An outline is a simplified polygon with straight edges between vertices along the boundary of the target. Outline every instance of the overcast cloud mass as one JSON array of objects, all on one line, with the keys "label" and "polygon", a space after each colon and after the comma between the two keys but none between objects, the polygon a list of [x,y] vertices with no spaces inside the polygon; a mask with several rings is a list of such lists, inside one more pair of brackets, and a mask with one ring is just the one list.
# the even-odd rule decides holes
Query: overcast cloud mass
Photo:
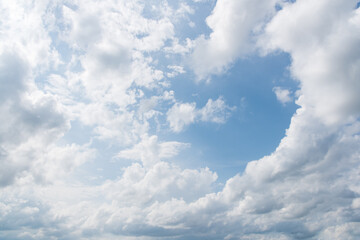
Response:
[{"label": "overcast cloud mass", "polygon": [[[280,239],[360,239],[360,3],[356,0],[266,0],[183,0],[179,1],[155,0],[42,0],[36,1],[6,0],[0,3],[0,239],[65,239],[69,240],[82,239]],[[290,112],[277,139],[265,144],[277,127],[282,112]],[[260,157],[243,159],[237,148],[256,154],[266,152]],[[239,130],[240,125],[245,129],[260,129],[249,133]],[[275,72],[281,72],[280,77],[274,77]]]}]

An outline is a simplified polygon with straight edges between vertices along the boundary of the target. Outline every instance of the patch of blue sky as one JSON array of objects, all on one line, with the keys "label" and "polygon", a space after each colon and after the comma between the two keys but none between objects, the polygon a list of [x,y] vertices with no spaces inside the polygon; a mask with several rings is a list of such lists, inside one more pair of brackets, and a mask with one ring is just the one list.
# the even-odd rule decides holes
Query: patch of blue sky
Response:
[{"label": "patch of blue sky", "polygon": [[52,44],[51,45],[53,48],[57,50],[60,55],[61,61],[65,64],[70,62],[73,56],[73,54],[76,54],[76,51],[69,46],[66,42],[59,39],[59,33],[57,32],[52,32],[49,34],[52,40]]},{"label": "patch of blue sky", "polygon": [[[193,39],[197,38],[198,36],[203,34],[207,36],[211,33],[211,30],[206,23],[206,18],[209,16],[215,5],[215,1],[211,0],[213,1],[208,1],[196,3],[192,3],[191,6],[194,10],[194,14],[188,14],[188,21],[178,21],[180,22],[174,26],[179,30],[176,32],[176,36],[182,39],[188,38]],[[189,1],[192,2],[194,1]]]},{"label": "patch of blue sky", "polygon": [[182,164],[188,167],[203,167],[207,166],[218,173],[220,182],[234,175],[243,171],[247,162],[258,159],[274,151],[283,137],[292,117],[298,106],[293,102],[283,105],[277,100],[273,90],[274,86],[282,86],[294,92],[297,90],[297,82],[290,78],[288,71],[290,60],[288,54],[277,54],[264,57],[253,56],[249,58],[239,60],[231,67],[227,73],[219,76],[213,76],[209,83],[201,82],[196,84],[191,73],[176,77],[172,84],[177,100],[184,102],[196,102],[198,108],[203,107],[209,98],[216,100],[220,95],[224,97],[227,105],[237,107],[225,124],[209,123],[195,123],[189,126],[181,133],[169,133],[168,138],[191,143],[187,159]]}]

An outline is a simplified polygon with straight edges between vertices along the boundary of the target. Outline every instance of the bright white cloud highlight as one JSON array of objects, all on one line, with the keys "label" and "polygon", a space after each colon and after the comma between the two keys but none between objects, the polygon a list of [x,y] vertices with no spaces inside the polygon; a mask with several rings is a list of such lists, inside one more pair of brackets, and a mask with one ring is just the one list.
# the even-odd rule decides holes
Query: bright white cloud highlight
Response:
[{"label": "bright white cloud highlight", "polygon": [[313,108],[316,115],[328,123],[353,120],[359,113],[359,85],[357,80],[360,73],[358,66],[359,62],[359,50],[358,46],[359,40],[359,9],[355,9],[357,1],[348,1],[344,3],[340,1],[317,1],[314,6],[310,6],[310,1],[304,0],[290,4],[278,13],[266,27],[266,35],[261,41],[265,48],[274,50],[279,49],[290,53],[293,60],[291,68],[292,73],[301,83],[301,104]]},{"label": "bright white cloud highlight", "polygon": [[199,79],[204,79],[208,77],[212,74],[219,74],[225,71],[233,61],[240,56],[244,56],[250,53],[255,49],[254,44],[257,36],[261,33],[265,20],[271,18],[275,13],[275,6],[276,0],[263,1],[245,0],[224,0],[222,1],[217,1],[212,13],[206,20],[207,24],[212,31],[209,37],[201,36],[195,40],[195,47],[191,57],[191,66]]}]

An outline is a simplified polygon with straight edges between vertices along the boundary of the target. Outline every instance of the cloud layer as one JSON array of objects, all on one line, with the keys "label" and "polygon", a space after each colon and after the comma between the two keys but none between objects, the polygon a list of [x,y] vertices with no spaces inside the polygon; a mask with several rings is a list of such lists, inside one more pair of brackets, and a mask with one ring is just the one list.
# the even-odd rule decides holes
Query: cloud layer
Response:
[{"label": "cloud layer", "polygon": [[[108,1],[99,3],[92,1],[38,1],[26,4],[21,1],[0,2],[0,11],[4,19],[0,24],[0,118],[2,123],[0,129],[0,239],[275,239],[358,239],[360,235],[360,161],[359,143],[360,85],[360,11],[357,1],[326,0],[268,1],[226,0],[217,2],[206,22],[211,30],[209,36],[200,35],[193,39],[182,40],[176,33],[179,22],[187,22],[200,2],[185,1],[177,5],[166,3],[161,6],[141,1]],[[235,108],[226,104],[226,96],[208,100],[201,108],[196,108],[196,103],[179,101],[171,87],[171,79],[185,73],[179,56],[191,62],[191,67],[198,79],[204,79],[229,69],[236,59],[257,54],[275,54],[280,51],[288,53],[291,57],[290,72],[299,85],[296,102],[299,106],[281,143],[270,155],[248,163],[244,171],[227,180],[223,186],[218,184],[216,172],[210,169],[182,167],[172,161],[183,149],[191,148],[191,144],[179,141],[163,140],[155,130],[163,128],[174,135],[185,130],[187,125],[203,122],[225,124]],[[104,166],[111,161],[121,161],[125,159],[134,160],[116,175],[92,185],[86,178],[91,164]],[[74,131],[77,123],[90,135],[84,142],[71,141],[68,135]],[[281,88],[273,88],[277,98],[284,103],[290,101],[289,92]],[[154,57],[163,53],[165,58],[176,61],[162,66]],[[179,43],[185,50],[179,53]]]}]

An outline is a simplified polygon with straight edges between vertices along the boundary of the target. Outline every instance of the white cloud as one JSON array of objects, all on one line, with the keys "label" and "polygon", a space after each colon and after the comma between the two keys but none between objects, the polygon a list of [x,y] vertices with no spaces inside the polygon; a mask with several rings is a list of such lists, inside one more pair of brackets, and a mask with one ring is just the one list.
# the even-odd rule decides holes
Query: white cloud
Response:
[{"label": "white cloud", "polygon": [[199,79],[204,79],[208,77],[212,74],[221,74],[234,60],[240,56],[244,56],[254,50],[254,44],[256,41],[256,37],[261,32],[264,22],[275,14],[275,6],[276,0],[265,1],[243,0],[226,0],[222,1],[217,1],[212,13],[205,21],[212,31],[209,37],[201,36],[195,40],[195,47],[190,60],[190,65]]},{"label": "white cloud", "polygon": [[235,107],[229,107],[225,102],[223,98],[224,97],[220,97],[216,100],[209,99],[206,104],[203,108],[198,110],[200,117],[201,121],[208,122],[221,123],[225,123],[226,121],[230,116],[232,111],[233,111],[237,108]]},{"label": "white cloud", "polygon": [[277,100],[281,102],[284,105],[292,101],[291,92],[287,89],[286,89],[279,87],[274,87],[273,90],[274,94],[275,93]]},{"label": "white cloud", "polygon": [[169,123],[172,130],[176,132],[180,132],[185,126],[190,124],[194,122],[197,114],[196,113],[196,104],[194,103],[185,103],[181,104],[177,103],[173,105],[173,106],[167,113],[167,120]]},{"label": "white cloud", "polygon": [[191,50],[194,46],[194,41],[193,41],[188,38],[186,38],[185,42],[182,44],[178,42],[180,41],[176,38],[175,37],[172,41],[172,45],[170,46],[166,46],[164,49],[166,52],[171,53],[179,54],[184,55],[190,52]]},{"label": "white cloud", "polygon": [[53,97],[43,93],[36,88],[31,80],[30,76],[29,67],[25,61],[14,52],[7,52],[0,55],[0,81],[3,86],[8,86],[1,95],[0,110],[0,118],[3,123],[0,128],[0,142],[1,148],[0,161],[2,166],[1,170],[0,185],[2,187],[25,182],[49,183],[55,181],[61,176],[66,175],[76,167],[91,159],[94,151],[86,146],[71,145],[63,146],[58,146],[54,143],[69,129],[69,124],[65,114],[61,110]]},{"label": "white cloud", "polygon": [[[0,24],[0,28],[2,33],[0,36],[0,51],[14,49],[26,60],[28,65],[33,68],[34,73],[44,72],[47,69],[56,69],[61,62],[60,56],[56,49],[51,44],[51,39],[45,28],[52,25],[51,11],[55,9],[57,3],[51,3],[44,1],[33,3],[24,3],[21,1],[12,1],[8,2],[3,2],[0,7],[3,20]],[[23,24],[18,24],[19,22],[23,22]],[[49,12],[45,11],[49,8]]]},{"label": "white cloud", "polygon": [[[272,20],[274,2],[244,1],[218,1],[208,23],[214,32],[209,39],[199,39],[193,57],[195,70],[200,78],[220,72],[237,57],[255,49],[253,35],[269,20],[265,33],[256,37],[257,46],[268,52],[280,50],[288,52],[292,57],[291,73],[300,83],[299,108],[278,148],[270,155],[249,163],[243,173],[230,178],[218,193],[213,188],[218,175],[207,168],[195,169],[184,169],[161,160],[175,156],[186,144],[174,141],[159,142],[155,135],[148,136],[149,119],[141,116],[151,111],[162,101],[174,101],[174,93],[170,91],[157,98],[147,98],[134,85],[154,89],[163,75],[151,65],[153,59],[145,57],[143,51],[155,51],[164,46],[166,40],[172,39],[173,29],[168,19],[149,21],[141,16],[143,4],[132,1],[118,3],[120,13],[109,11],[113,5],[107,1],[98,8],[92,1],[80,3],[69,18],[73,24],[66,42],[81,49],[84,53],[73,52],[83,67],[75,73],[65,72],[64,76],[52,75],[46,94],[34,82],[38,66],[46,66],[53,53],[40,17],[45,10],[43,2],[30,4],[25,10],[14,2],[0,3],[7,28],[1,25],[0,83],[5,87],[0,89],[0,159],[1,165],[0,190],[0,238],[7,239],[124,239],[149,239],[168,238],[191,239],[359,239],[360,154],[359,93],[359,9],[355,10],[356,1],[324,0],[315,1],[303,0],[285,4]],[[118,177],[95,186],[85,185],[67,175],[77,167],[92,158],[94,151],[87,145],[61,144],[57,141],[68,131],[70,118],[92,127],[101,139],[116,139],[130,146],[119,153],[119,157],[141,160],[142,164],[135,163],[125,168]],[[167,119],[173,131],[180,131],[189,124],[201,121],[224,123],[233,109],[221,99],[210,100],[199,110],[194,103],[175,103],[167,113]],[[14,26],[18,16],[26,18],[24,31]],[[82,29],[83,21],[99,22],[95,29]],[[99,30],[102,36],[94,39],[88,36]],[[280,100],[287,100],[288,94],[281,89]],[[13,38],[17,49],[5,46]],[[135,40],[137,34],[150,34]],[[124,30],[115,27],[126,25]],[[28,36],[30,42],[22,41]]]},{"label": "white cloud", "polygon": [[169,64],[168,69],[172,70],[172,72],[167,73],[167,77],[171,78],[177,76],[177,75],[185,73],[185,71],[183,67],[181,66],[174,65],[170,65]]},{"label": "white cloud", "polygon": [[153,166],[156,163],[165,158],[170,158],[177,155],[179,153],[180,149],[188,146],[189,144],[172,141],[174,142],[158,142],[158,137],[154,135],[152,136],[143,135],[140,143],[137,144],[130,149],[123,150],[116,156],[120,158],[125,158],[137,160],[141,160],[141,161],[146,168]]},{"label": "white cloud", "polygon": [[[6,12],[7,17],[1,22],[0,67],[0,79],[1,85],[0,110],[0,119],[2,123],[0,130],[0,160],[2,167],[0,171],[0,183],[1,187],[25,183],[38,183],[42,184],[55,181],[61,176],[66,175],[76,167],[89,160],[94,152],[88,146],[68,145],[63,146],[57,145],[57,141],[69,130],[70,126],[68,116],[62,105],[58,103],[56,97],[41,90],[37,84],[42,80],[41,75],[45,70],[56,69],[59,63],[58,55],[51,45],[51,39],[46,28],[51,25],[51,16],[49,12],[54,11],[56,3],[52,4],[43,1],[23,6],[17,1],[0,4],[1,12]],[[19,29],[19,21],[24,21],[23,29]]]},{"label": "white cloud", "polygon": [[64,22],[67,23],[69,29],[67,40],[73,42],[74,47],[86,49],[89,46],[101,40],[102,34],[102,30],[99,18],[97,12],[99,9],[88,8],[88,9],[80,7],[81,14],[77,14],[74,10],[66,6],[62,6],[62,12],[65,18]]},{"label": "white cloud", "polygon": [[167,113],[167,120],[169,123],[171,128],[174,132],[178,132],[182,131],[184,127],[195,122],[201,121],[206,122],[225,123],[228,118],[231,114],[237,107],[229,107],[225,102],[221,96],[216,100],[209,99],[205,106],[200,109],[196,109],[196,103],[175,103],[172,107]]},{"label": "white cloud", "polygon": [[[181,228],[183,237],[192,238],[202,237],[201,232],[214,230],[212,236],[216,238],[273,239],[325,239],[330,236],[336,239],[348,238],[355,239],[359,235],[355,230],[359,226],[355,221],[359,213],[353,201],[360,192],[358,187],[359,157],[359,150],[358,124],[343,125],[341,121],[333,121],[331,116],[319,115],[318,108],[328,107],[325,102],[318,101],[312,102],[306,99],[313,98],[316,91],[335,96],[327,87],[325,83],[336,81],[354,87],[354,82],[346,78],[338,78],[331,68],[319,68],[329,77],[312,79],[325,84],[314,84],[306,91],[306,84],[302,88],[299,103],[301,107],[293,117],[286,136],[274,153],[259,160],[249,163],[243,175],[229,179],[223,190],[216,194],[209,194],[187,205],[181,200],[171,200],[158,205],[152,209],[150,216],[156,216],[158,226],[162,227],[158,232],[165,231],[170,235],[178,235],[171,230]],[[298,38],[285,42],[284,45],[293,43],[294,49],[288,49],[294,58],[292,71],[296,74],[296,61],[304,62],[306,67],[311,67],[305,62],[318,52],[313,50],[314,43],[307,45],[300,44],[299,51],[300,57],[294,52]],[[324,45],[315,45],[315,48],[330,50],[325,56],[330,56],[342,46],[339,41],[333,39],[331,32],[325,38],[328,42]],[[351,65],[346,56],[351,53],[352,59],[356,59],[360,55],[347,48],[342,48],[344,58],[334,58],[343,68],[335,68],[342,74],[350,72],[342,60]],[[348,25],[352,26],[355,12],[349,3],[346,9],[348,21],[343,21],[339,18],[334,18],[334,25],[340,24],[337,29],[347,29]],[[322,22],[328,26],[330,22],[304,10],[305,16],[293,22],[311,22],[313,27]],[[299,1],[284,7],[284,12],[291,8],[294,13],[287,15],[290,19],[305,5],[312,9],[311,1]],[[337,12],[342,4],[329,6],[325,1],[317,5],[325,12]],[[358,115],[357,108],[350,108],[340,114],[342,119]],[[285,25],[292,21],[282,17],[274,34],[282,33],[286,28],[280,26]],[[324,32],[310,31],[302,39],[315,38]],[[170,218],[163,210],[170,208],[174,210],[174,218]],[[329,59],[319,57],[319,64],[329,65]],[[188,106],[187,116],[193,116],[196,108]],[[328,112],[339,114],[338,109],[331,106]],[[353,77],[358,76],[356,70],[350,71]],[[351,40],[354,36],[352,31],[346,38]],[[293,31],[299,29],[293,26],[288,30]],[[302,77],[298,77],[300,82],[307,81]],[[356,99],[350,95],[349,103]],[[330,72],[335,77],[330,77]],[[196,117],[191,117],[191,122]],[[329,120],[333,123],[330,127]],[[278,16],[282,16],[281,10]],[[310,15],[317,19],[311,19]],[[273,21],[279,21],[275,17]]]},{"label": "white cloud", "polygon": [[[146,5],[139,1],[128,1],[116,3],[112,1],[103,1],[100,7],[97,3],[90,1],[81,1],[70,7],[62,6],[62,17],[66,27],[65,31],[57,30],[68,45],[73,47],[72,56],[77,67],[75,72],[71,73],[74,64],[68,64],[68,71],[65,76],[53,78],[47,89],[53,93],[59,96],[59,102],[66,104],[72,118],[80,120],[82,124],[92,127],[95,135],[102,140],[115,140],[117,145],[128,146],[137,142],[142,134],[146,134],[149,128],[149,121],[152,117],[156,118],[160,113],[152,108],[144,112],[145,96],[142,89],[145,88],[149,90],[160,89],[169,85],[164,78],[164,73],[156,68],[157,62],[148,54],[165,46],[165,41],[174,40],[174,27],[172,21],[176,17],[169,14],[174,10],[166,6],[160,9],[146,9],[160,14],[155,18],[146,18],[142,14]],[[177,67],[172,74],[174,75],[183,71]],[[140,105],[144,106],[138,112],[135,108]],[[62,89],[60,97],[58,88]],[[150,105],[155,108],[157,104]],[[74,86],[79,91],[74,91]],[[158,101],[153,97],[153,102]],[[184,8],[185,4],[179,7]],[[80,27],[84,25],[88,27]]]},{"label": "white cloud", "polygon": [[271,21],[266,28],[266,34],[260,42],[266,49],[280,49],[290,53],[293,59],[291,69],[293,76],[301,82],[301,96],[299,103],[313,109],[318,116],[328,123],[353,120],[359,112],[359,85],[356,80],[360,74],[358,66],[360,60],[358,48],[360,26],[359,21],[359,10],[354,8],[356,1],[349,1],[345,3],[338,1],[317,1],[316,5],[310,6],[310,1],[304,0],[287,5]]},{"label": "white cloud", "polygon": [[2,89],[0,107],[0,118],[2,123],[0,129],[0,141],[1,151],[0,160],[3,166],[0,171],[1,171],[0,185],[4,186],[12,183],[19,174],[29,169],[34,160],[31,155],[27,156],[33,149],[27,144],[35,139],[38,141],[40,146],[42,141],[46,141],[52,138],[57,137],[68,127],[65,118],[56,110],[56,104],[53,99],[38,93],[29,94],[30,84],[26,81],[29,75],[29,67],[26,61],[10,50],[9,52],[2,52],[0,56],[0,79],[1,85],[5,87]]},{"label": "white cloud", "polygon": [[55,30],[63,44],[69,44],[72,58],[70,63],[66,63],[67,71],[62,76],[53,74],[44,87],[47,91],[56,96],[58,103],[63,105],[72,120],[78,120],[83,124],[93,128],[93,134],[102,140],[112,139],[117,141],[116,144],[128,146],[137,142],[141,135],[145,134],[149,127],[148,121],[159,113],[150,108],[146,112],[136,111],[136,107],[142,100],[144,93],[140,88],[155,89],[161,89],[169,84],[164,80],[163,72],[155,68],[156,63],[147,53],[158,50],[164,45],[166,41],[173,38],[173,27],[170,16],[164,12],[159,18],[153,19],[141,16],[145,6],[141,2],[131,1],[116,3],[104,0],[101,6],[91,1],[81,1],[73,4],[59,5],[56,25]]},{"label": "white cloud", "polygon": [[[232,239],[242,238],[247,239],[295,239],[320,237],[324,239],[332,233],[336,234],[337,238],[346,237],[355,237],[357,233],[351,231],[357,227],[357,223],[342,223],[359,215],[351,201],[358,193],[352,187],[357,185],[353,178],[359,178],[357,173],[348,174],[351,169],[359,169],[357,162],[359,152],[357,147],[359,143],[358,137],[347,137],[347,127],[330,129],[317,120],[309,112],[301,110],[292,120],[292,124],[277,150],[273,154],[248,165],[244,174],[229,179],[222,191],[205,195],[190,202],[177,198],[185,195],[171,195],[176,198],[166,198],[163,194],[175,194],[169,189],[176,179],[187,182],[184,174],[178,179],[176,173],[167,164],[160,162],[146,173],[139,165],[133,165],[116,184],[125,181],[120,185],[109,184],[110,189],[121,189],[121,193],[114,193],[108,199],[117,199],[116,204],[104,206],[97,211],[93,224],[85,226],[94,230],[99,228],[101,222],[106,222],[106,229],[115,234],[133,234],[138,231],[145,235],[147,231],[154,231],[155,237],[166,236],[177,236],[181,238],[202,238],[204,232],[212,231],[212,237],[219,239],[227,238]],[[152,202],[146,207],[138,207],[149,201]],[[131,207],[122,207],[131,200]],[[133,186],[125,193],[126,186]],[[146,189],[140,187],[146,182]],[[312,126],[307,125],[312,122]]]}]

